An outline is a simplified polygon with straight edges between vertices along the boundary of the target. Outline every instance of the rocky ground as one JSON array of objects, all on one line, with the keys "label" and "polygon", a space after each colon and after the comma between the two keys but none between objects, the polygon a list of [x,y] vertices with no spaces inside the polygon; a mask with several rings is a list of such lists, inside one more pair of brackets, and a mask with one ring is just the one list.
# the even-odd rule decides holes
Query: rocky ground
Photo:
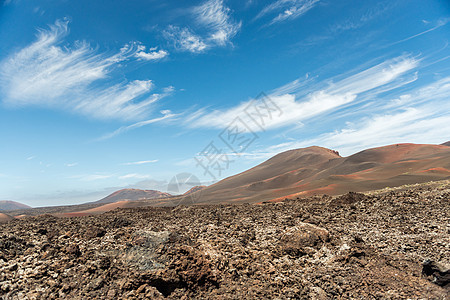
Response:
[{"label": "rocky ground", "polygon": [[[450,181],[444,181],[437,184],[416,186],[408,189],[387,191],[365,195],[352,193],[339,197],[320,196],[304,199],[290,199],[277,203],[264,203],[260,205],[179,206],[174,208],[147,208],[119,209],[97,216],[70,218],[58,218],[46,215],[13,221],[0,225],[0,298],[7,299],[180,299],[252,299],[259,298],[282,299],[445,299],[450,296],[449,273],[445,269],[450,262]],[[440,270],[429,268],[441,263]]]}]

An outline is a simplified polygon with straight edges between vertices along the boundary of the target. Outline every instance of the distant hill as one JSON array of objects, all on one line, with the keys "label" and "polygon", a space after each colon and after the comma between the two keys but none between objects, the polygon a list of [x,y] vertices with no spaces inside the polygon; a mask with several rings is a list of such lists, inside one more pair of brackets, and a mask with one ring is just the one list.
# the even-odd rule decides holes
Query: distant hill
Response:
[{"label": "distant hill", "polygon": [[174,196],[163,192],[131,189],[120,190],[99,201],[90,204],[102,206],[77,210],[73,209],[60,215],[69,216],[77,216],[99,214],[120,207],[126,208],[146,206],[172,206],[180,204],[257,203],[282,200],[286,198],[302,198],[317,194],[340,195],[350,191],[363,192],[433,181],[450,180],[450,147],[445,145],[417,144],[395,144],[391,145],[364,150],[347,157],[341,157],[337,151],[315,146],[287,151],[276,155],[264,162],[246,171],[224,179],[210,186],[196,186],[182,195]]},{"label": "distant hill", "polygon": [[416,144],[397,144],[365,150],[347,157],[341,157],[336,151],[316,146],[283,152],[256,166],[239,174],[224,179],[203,189],[196,203],[232,203],[257,202],[281,199],[285,197],[304,197],[316,194],[338,195],[352,191],[360,192],[409,184],[446,179],[450,179],[450,147],[446,145]]},{"label": "distant hill", "polygon": [[14,218],[6,214],[2,213],[0,213],[0,223],[4,223],[9,222],[9,221],[14,219]]},{"label": "distant hill", "polygon": [[153,190],[128,189],[123,189],[118,191],[117,191],[100,200],[94,202],[92,203],[101,204],[113,203],[121,201],[126,201],[124,200],[130,201],[146,199],[155,199],[171,197],[171,194]]},{"label": "distant hill", "polygon": [[441,145],[448,146],[450,147],[450,141],[444,143]]},{"label": "distant hill", "polygon": [[5,200],[0,200],[0,211],[5,211],[23,209],[27,209],[32,208],[29,206],[18,202]]}]

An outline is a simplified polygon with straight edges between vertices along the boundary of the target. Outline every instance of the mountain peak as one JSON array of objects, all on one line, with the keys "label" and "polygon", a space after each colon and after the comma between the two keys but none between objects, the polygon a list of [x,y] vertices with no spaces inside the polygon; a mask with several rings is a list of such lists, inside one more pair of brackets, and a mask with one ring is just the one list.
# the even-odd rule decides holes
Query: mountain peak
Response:
[{"label": "mountain peak", "polygon": [[156,190],[145,190],[129,188],[125,188],[127,189],[122,189],[115,192],[100,200],[93,202],[96,203],[103,203],[101,204],[112,203],[127,200],[131,201],[145,199],[155,199],[171,197],[172,195],[168,193],[161,192]]}]

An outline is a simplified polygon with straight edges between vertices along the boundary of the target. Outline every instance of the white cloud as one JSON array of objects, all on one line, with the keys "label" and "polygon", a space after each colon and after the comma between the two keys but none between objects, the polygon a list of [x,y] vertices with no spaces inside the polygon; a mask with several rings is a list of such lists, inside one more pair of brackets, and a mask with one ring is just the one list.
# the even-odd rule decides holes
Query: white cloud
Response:
[{"label": "white cloud", "polygon": [[341,129],[323,134],[318,137],[298,142],[289,142],[271,147],[269,152],[274,153],[291,149],[317,145],[338,150],[342,155],[349,155],[364,149],[390,144],[406,142],[439,144],[448,139],[450,119],[450,104],[448,100],[450,96],[450,76],[418,89],[408,94],[402,95],[380,107],[376,113],[370,116],[361,117],[353,123],[348,123]]},{"label": "white cloud", "polygon": [[[372,97],[382,92],[397,88],[410,82],[402,80],[401,76],[416,68],[419,62],[413,58],[402,56],[379,64],[373,67],[334,82],[328,82],[326,87],[319,88],[312,83],[308,89],[301,80],[293,81],[273,91],[268,98],[264,98],[248,101],[226,110],[207,112],[203,109],[196,112],[187,118],[185,122],[192,127],[225,128],[232,124],[236,117],[240,117],[249,129],[253,131],[267,130],[290,125],[297,125],[304,120],[342,107],[347,104],[355,102],[370,92]],[[265,114],[263,126],[256,126],[255,115],[251,116],[245,112],[258,110],[260,114]],[[271,113],[265,105],[272,109]]]},{"label": "white cloud", "polygon": [[401,75],[417,67],[419,63],[419,61],[413,58],[403,56],[390,60],[386,61],[373,67],[346,78],[330,86],[329,91],[334,94],[337,93],[349,93],[357,94],[381,87],[392,82]]},{"label": "white cloud", "polygon": [[319,0],[279,0],[267,6],[257,15],[255,19],[258,19],[270,14],[277,14],[275,17],[274,16],[269,24],[270,25],[288,20],[295,19],[303,15],[311,9],[316,6]]},{"label": "white cloud", "polygon": [[208,39],[212,42],[222,46],[229,42],[229,40],[237,34],[241,27],[241,22],[238,23],[232,20],[230,14],[230,9],[224,5],[223,0],[210,0],[199,6],[194,8],[194,13],[197,23],[206,28],[210,31]]},{"label": "white cloud", "polygon": [[32,160],[37,157],[35,156],[29,156],[31,157],[27,157],[26,160]]},{"label": "white cloud", "polygon": [[176,114],[172,114],[170,110],[165,110],[160,112],[164,115],[161,117],[147,120],[138,122],[131,125],[125,126],[123,126],[112,132],[104,135],[97,139],[98,140],[104,140],[109,139],[118,135],[134,129],[135,129],[151,124],[165,120],[172,118],[176,116]]},{"label": "white cloud", "polygon": [[81,181],[91,181],[102,180],[114,177],[114,175],[112,174],[86,174],[84,175],[79,175],[68,177],[70,178],[77,179]]},{"label": "white cloud", "polygon": [[155,60],[159,60],[169,55],[169,53],[167,51],[163,50],[162,49],[157,51],[157,49],[153,48],[151,48],[149,52],[145,52],[145,46],[142,45],[138,47],[138,52],[135,53],[135,56],[140,59],[148,61]]},{"label": "white cloud", "polygon": [[[415,38],[425,34],[433,31],[443,26],[450,22],[450,18],[444,18],[438,20],[435,26],[429,29],[413,35],[398,41],[388,45],[389,46],[395,45],[401,43]],[[429,24],[425,22],[423,21],[425,24]]]},{"label": "white cloud", "polygon": [[195,32],[191,29],[187,27],[180,28],[171,24],[164,32],[165,37],[173,42],[175,48],[182,51],[187,51],[197,53],[204,51],[215,46],[224,46],[230,43],[231,39],[238,33],[243,23],[234,21],[231,16],[231,10],[223,4],[223,0],[208,0],[201,5],[192,8],[192,15],[197,26],[197,30]]},{"label": "white cloud", "polygon": [[159,161],[157,160],[145,160],[143,161],[131,162],[125,163],[120,164],[122,165],[140,165],[144,164],[155,163]]},{"label": "white cloud", "polygon": [[176,26],[170,25],[164,32],[165,37],[173,42],[176,49],[183,51],[187,51],[195,53],[201,52],[205,50],[208,46],[202,39],[201,37],[197,35],[187,28],[181,28]]},{"label": "white cloud", "polygon": [[128,174],[121,176],[119,176],[119,179],[146,179],[151,177],[148,175],[146,175],[133,173],[132,174]]},{"label": "white cloud", "polygon": [[78,163],[76,162],[74,163],[66,163],[65,166],[68,167],[73,167],[78,165]]},{"label": "white cloud", "polygon": [[[31,105],[61,108],[80,113],[94,118],[117,119],[127,120],[141,118],[147,115],[153,103],[161,98],[158,94],[149,94],[154,86],[150,80],[138,80],[116,84],[111,84],[100,87],[94,83],[107,79],[112,71],[119,63],[131,58],[142,52],[142,45],[134,43],[125,46],[117,53],[112,55],[100,54],[84,41],[76,41],[73,47],[61,45],[63,39],[68,33],[68,21],[57,21],[49,30],[39,30],[36,41],[9,56],[0,63],[0,86],[3,92],[4,103],[13,106],[22,106]],[[154,56],[161,55],[160,52],[155,52]]]},{"label": "white cloud", "polygon": [[154,103],[168,95],[166,94],[148,94],[153,87],[153,83],[149,80],[144,81],[136,80],[125,84],[119,84],[97,91],[94,99],[79,99],[75,105],[75,109],[87,115],[90,115],[100,119],[120,118],[126,120],[132,120],[137,118],[141,118],[147,115],[149,107]]}]

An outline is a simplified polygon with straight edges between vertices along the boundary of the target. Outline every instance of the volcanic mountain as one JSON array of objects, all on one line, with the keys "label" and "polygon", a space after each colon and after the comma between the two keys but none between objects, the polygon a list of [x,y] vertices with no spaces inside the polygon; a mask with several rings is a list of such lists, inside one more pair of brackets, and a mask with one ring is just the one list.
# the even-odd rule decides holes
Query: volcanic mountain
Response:
[{"label": "volcanic mountain", "polygon": [[450,179],[450,147],[446,145],[416,144],[396,144],[392,145],[364,150],[347,157],[341,157],[336,151],[316,146],[288,151],[278,154],[259,165],[242,173],[229,177],[217,183],[202,189],[201,194],[197,201],[201,203],[234,203],[257,202],[321,194],[337,195],[352,191],[360,192],[409,184],[446,179]]},{"label": "volcanic mountain", "polygon": [[201,185],[197,186],[195,186],[190,189],[183,194],[184,195],[189,195],[204,189],[207,186]]},{"label": "volcanic mountain", "polygon": [[0,211],[5,211],[23,209],[27,209],[32,208],[29,206],[18,202],[5,200],[0,200]]},{"label": "volcanic mountain", "polygon": [[0,213],[0,223],[4,223],[9,222],[9,221],[14,219],[14,218],[6,214],[2,213]]},{"label": "volcanic mountain", "polygon": [[155,199],[171,197],[172,195],[162,192],[154,190],[127,189],[123,189],[113,193],[106,197],[93,203],[101,204],[112,203],[128,200],[128,201],[148,199]]},{"label": "volcanic mountain", "polygon": [[317,194],[340,195],[351,191],[362,192],[386,188],[439,180],[450,179],[450,146],[445,145],[417,144],[395,144],[382,147],[368,149],[346,157],[341,157],[337,151],[315,146],[283,152],[248,170],[220,181],[212,185],[204,187],[194,187],[183,195],[173,196],[167,193],[151,190],[126,189],[118,191],[96,202],[86,204],[78,210],[74,206],[67,209],[61,208],[51,213],[61,216],[73,216],[94,215],[119,208],[127,208],[147,206],[172,206],[181,204],[188,205],[197,204],[256,203],[282,200],[286,198],[302,198]]}]

